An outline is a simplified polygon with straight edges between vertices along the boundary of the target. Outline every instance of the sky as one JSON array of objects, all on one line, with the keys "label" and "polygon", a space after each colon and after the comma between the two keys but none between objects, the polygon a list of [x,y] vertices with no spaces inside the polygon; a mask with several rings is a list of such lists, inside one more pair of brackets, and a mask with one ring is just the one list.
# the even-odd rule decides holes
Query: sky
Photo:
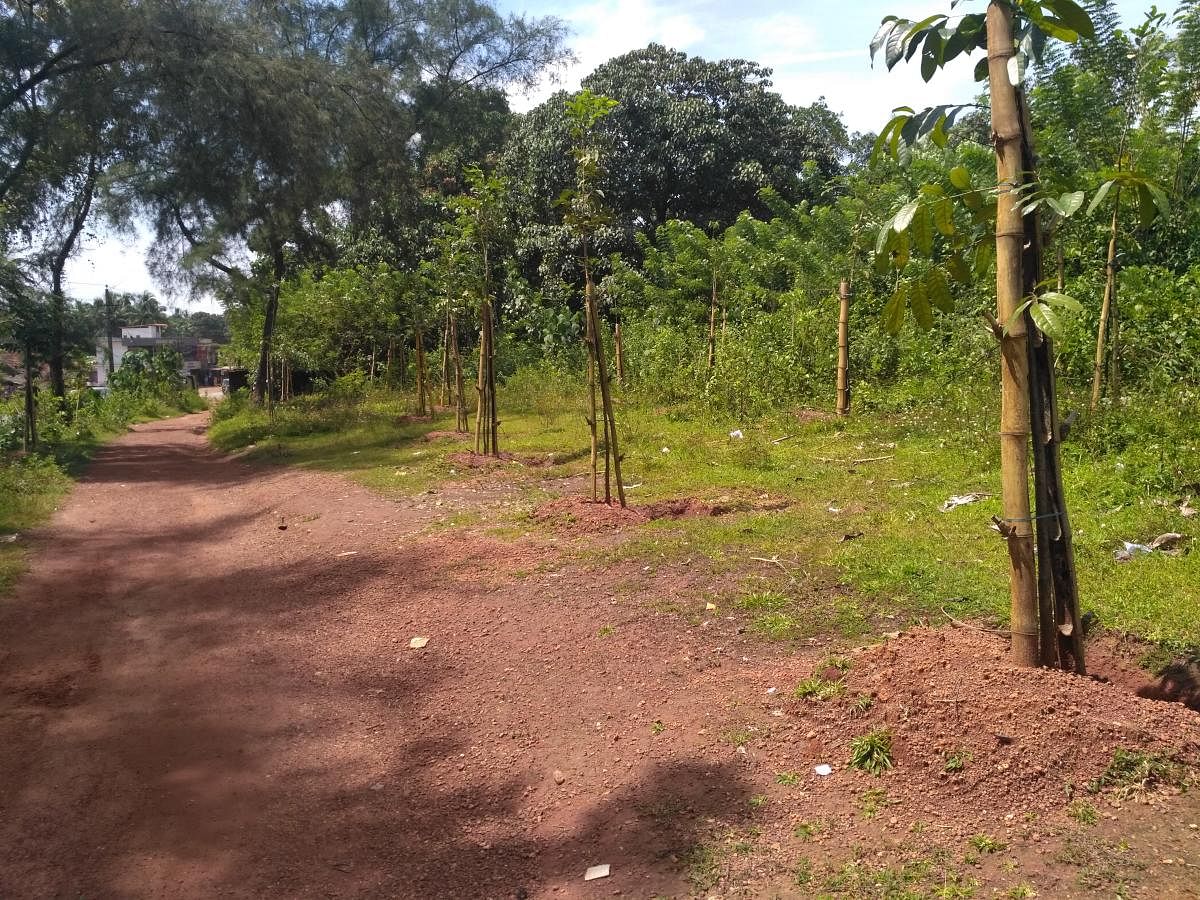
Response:
[{"label": "sky", "polygon": [[[822,98],[855,131],[876,131],[889,120],[891,109],[905,104],[918,109],[939,103],[969,101],[977,91],[972,79],[973,61],[957,61],[925,85],[915,65],[901,64],[889,74],[881,62],[871,68],[867,47],[883,16],[892,13],[915,18],[949,9],[948,0],[793,0],[787,5],[758,0],[496,0],[503,11],[537,16],[556,15],[567,23],[572,33],[568,41],[578,60],[559,74],[557,84],[546,81],[528,95],[511,97],[512,108],[522,112],[538,104],[556,89],[577,90],[580,80],[607,59],[655,42],[710,59],[744,58],[773,69],[773,86],[788,102],[805,106]],[[143,259],[149,238],[144,232],[136,239],[91,234],[66,271],[69,293],[81,299],[101,295],[105,284],[122,291],[151,290],[170,304],[184,305],[184,298],[171,298],[151,280]],[[1151,0],[1117,0],[1126,25],[1138,23]],[[982,0],[966,3],[967,8],[982,9]],[[201,302],[192,309],[214,309],[213,304]]]}]

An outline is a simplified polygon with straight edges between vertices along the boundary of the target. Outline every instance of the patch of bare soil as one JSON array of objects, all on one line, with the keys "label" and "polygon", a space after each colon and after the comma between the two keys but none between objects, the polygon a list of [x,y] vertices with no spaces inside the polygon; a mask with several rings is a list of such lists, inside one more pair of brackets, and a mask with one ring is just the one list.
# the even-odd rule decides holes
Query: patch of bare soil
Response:
[{"label": "patch of bare soil", "polygon": [[553,456],[519,455],[503,451],[496,455],[480,454],[470,451],[451,453],[447,458],[448,463],[461,468],[470,469],[491,470],[509,467],[528,467],[539,468],[554,465]]},{"label": "patch of bare soil", "polygon": [[[1086,793],[1116,748],[1195,759],[1200,717],[1181,706],[1139,698],[1116,684],[1006,666],[1003,642],[978,632],[920,630],[851,655],[843,693],[822,701],[799,701],[791,689],[815,671],[837,680],[822,643],[766,643],[748,633],[736,615],[709,610],[705,599],[722,578],[695,561],[586,567],[561,552],[571,542],[553,531],[502,542],[481,526],[430,531],[449,502],[509,502],[479,474],[471,486],[391,502],[332,475],[245,464],[208,450],[195,416],[143,426],[104,449],[50,526],[31,536],[32,569],[0,607],[0,772],[0,896],[7,898],[523,898],[811,896],[831,890],[797,882],[805,858],[816,876],[849,860],[871,876],[841,896],[877,895],[874,869],[920,854],[947,853],[981,880],[980,897],[1029,880],[1043,896],[1112,896],[1117,880],[1125,896],[1174,897],[1194,894],[1200,797],[1152,787],[1153,814],[1110,791]],[[847,767],[850,741],[875,727],[890,730],[895,766],[878,779]],[[1077,825],[1065,815],[1067,785],[1099,810],[1096,826]],[[963,843],[981,832],[1010,847],[966,864]],[[962,771],[946,771],[947,751],[965,751]],[[584,883],[585,869],[610,864],[609,877]]]},{"label": "patch of bare soil", "polygon": [[457,442],[470,440],[473,436],[466,432],[461,432],[441,430],[433,430],[425,433],[421,439],[426,442],[449,441]]},{"label": "patch of bare soil", "polygon": [[540,505],[533,510],[532,517],[537,521],[553,525],[557,531],[584,534],[622,528],[662,519],[679,519],[716,516],[739,512],[783,509],[789,504],[787,500],[764,494],[751,497],[722,496],[711,502],[689,497],[667,499],[644,504],[632,504],[622,509],[615,501],[608,504],[585,497],[573,496],[556,498]]}]

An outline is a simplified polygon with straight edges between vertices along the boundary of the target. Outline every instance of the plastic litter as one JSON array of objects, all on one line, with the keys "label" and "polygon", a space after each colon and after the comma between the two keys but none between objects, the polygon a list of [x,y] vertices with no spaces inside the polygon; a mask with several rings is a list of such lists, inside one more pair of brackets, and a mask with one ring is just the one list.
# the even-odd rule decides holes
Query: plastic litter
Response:
[{"label": "plastic litter", "polygon": [[730,432],[729,433],[730,438],[740,440],[744,438],[743,430],[737,429]]},{"label": "plastic litter", "polygon": [[814,767],[814,771],[816,775],[823,777],[831,775],[833,771],[832,766],[828,764],[819,764]]},{"label": "plastic litter", "polygon": [[610,864],[602,864],[589,867],[585,872],[583,880],[588,881],[609,877],[611,873],[610,868]]},{"label": "plastic litter", "polygon": [[1157,552],[1161,552],[1172,555],[1178,552],[1175,548],[1185,538],[1181,533],[1163,533],[1147,544],[1127,541],[1122,541],[1122,547],[1114,552],[1114,558],[1119,562],[1127,562],[1138,556],[1147,555]]},{"label": "plastic litter", "polygon": [[416,636],[411,639],[409,643],[410,649],[423,649],[429,642],[430,638],[425,636]]},{"label": "plastic litter", "polygon": [[938,508],[943,514],[961,506],[972,504],[989,498],[989,494],[977,492],[967,494],[952,496]]}]

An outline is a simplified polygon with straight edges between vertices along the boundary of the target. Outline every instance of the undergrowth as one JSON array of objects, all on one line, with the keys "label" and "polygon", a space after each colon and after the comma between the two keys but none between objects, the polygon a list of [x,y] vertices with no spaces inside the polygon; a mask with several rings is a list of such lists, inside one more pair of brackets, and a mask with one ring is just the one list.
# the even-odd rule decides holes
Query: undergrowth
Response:
[{"label": "undergrowth", "polygon": [[[975,386],[905,381],[888,389],[861,387],[853,416],[841,421],[819,411],[790,409],[751,422],[722,418],[683,403],[666,405],[633,393],[617,405],[630,504],[690,496],[715,504],[747,504],[750,511],[727,515],[653,521],[603,549],[582,546],[578,551],[596,562],[703,559],[715,571],[755,572],[766,579],[732,600],[752,632],[771,639],[800,640],[831,631],[850,637],[895,630],[921,618],[944,622],[946,614],[1006,621],[1008,600],[1006,548],[989,524],[1000,508],[994,384],[982,379]],[[1077,422],[1064,449],[1064,477],[1072,518],[1083,608],[1097,614],[1102,625],[1182,651],[1200,646],[1200,553],[1154,554],[1119,563],[1113,556],[1123,540],[1146,542],[1167,531],[1182,533],[1186,549],[1200,536],[1200,520],[1179,513],[1182,497],[1200,492],[1200,400],[1182,390],[1177,398],[1135,399]],[[221,410],[210,436],[227,451],[252,446],[254,456],[342,472],[383,494],[414,494],[463,475],[448,457],[474,446],[471,438],[424,441],[426,431],[453,429],[451,410],[423,423],[405,418],[412,401],[403,393],[360,390],[354,395],[326,394],[299,399],[266,412],[234,403]],[[576,377],[541,373],[515,375],[500,395],[502,448],[518,454],[556,454],[557,464],[514,477],[530,506],[548,496],[539,482],[587,470],[584,392]],[[941,512],[948,498],[973,493],[984,499]],[[1061,400],[1064,411],[1087,405],[1067,391]],[[787,501],[783,508],[753,509],[763,499]]]}]

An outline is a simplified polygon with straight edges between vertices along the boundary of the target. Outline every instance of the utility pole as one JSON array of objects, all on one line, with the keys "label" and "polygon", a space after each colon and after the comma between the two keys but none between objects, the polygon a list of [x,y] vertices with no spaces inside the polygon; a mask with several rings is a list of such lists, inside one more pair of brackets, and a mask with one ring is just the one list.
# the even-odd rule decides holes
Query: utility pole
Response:
[{"label": "utility pole", "polygon": [[114,372],[114,364],[112,308],[112,303],[111,292],[106,284],[105,286],[104,299],[105,325],[107,345],[107,371],[110,377]]}]

